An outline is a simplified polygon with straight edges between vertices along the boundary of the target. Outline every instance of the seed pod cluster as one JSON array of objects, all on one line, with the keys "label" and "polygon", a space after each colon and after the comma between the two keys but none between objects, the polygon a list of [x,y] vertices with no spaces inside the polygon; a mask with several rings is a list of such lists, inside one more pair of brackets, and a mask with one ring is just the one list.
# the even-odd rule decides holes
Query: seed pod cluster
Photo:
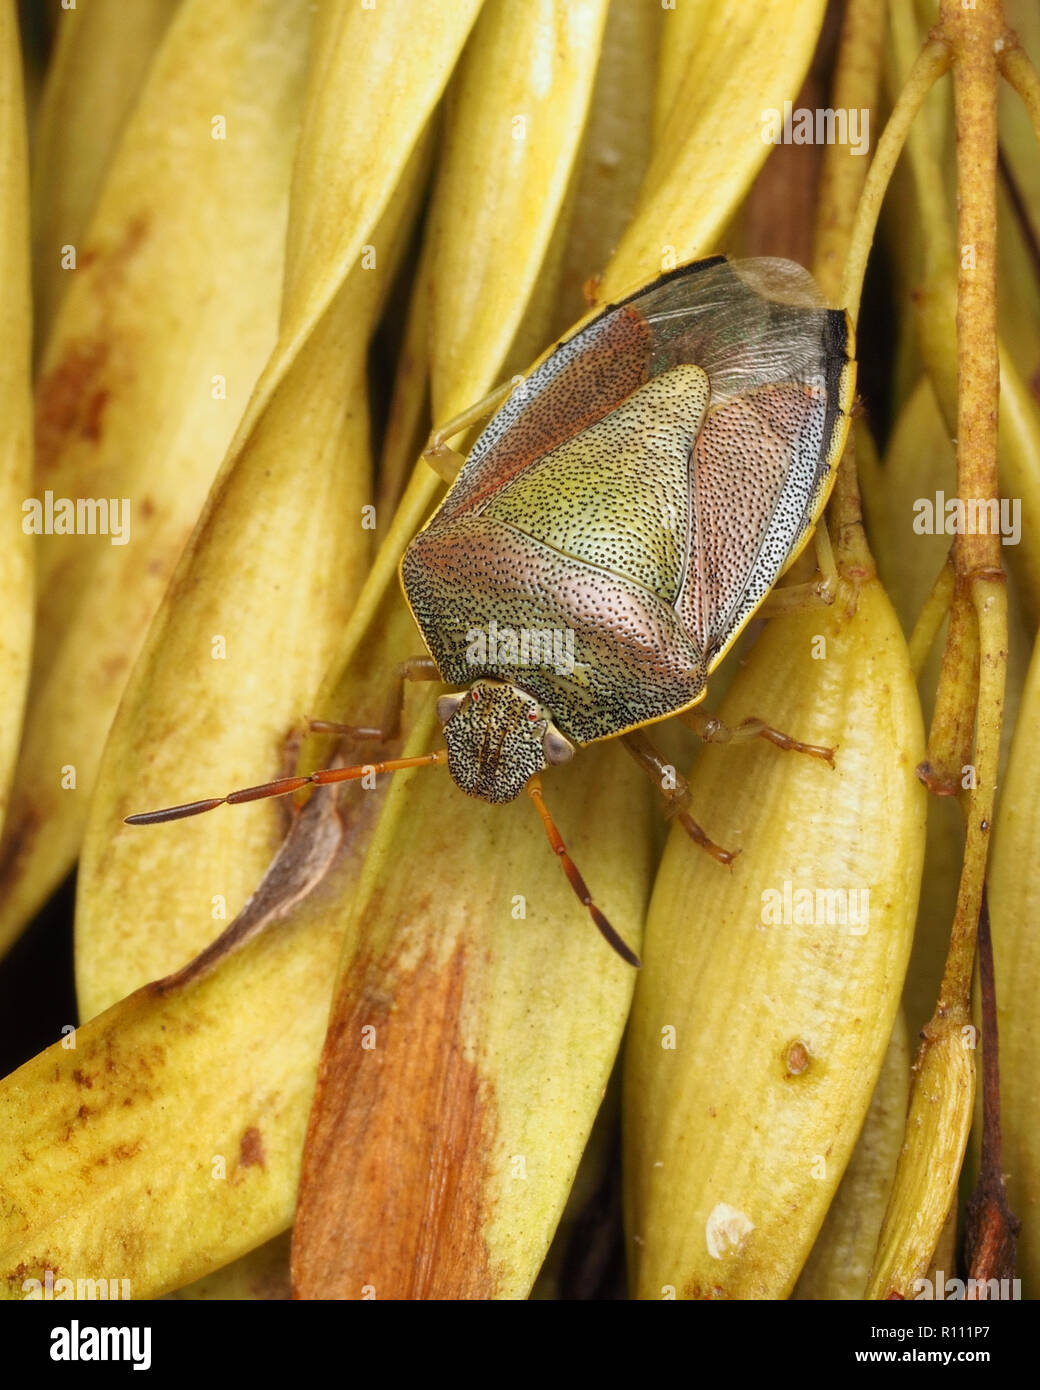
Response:
[{"label": "seed pod cluster", "polygon": [[[988,484],[987,462],[956,443],[958,408],[991,418],[974,382],[958,381],[954,310],[966,287],[951,229],[976,192],[950,183],[941,157],[954,109],[938,92],[919,111],[880,223],[896,327],[855,326],[870,233],[896,150],[879,142],[882,63],[889,64],[896,132],[925,62],[963,74],[964,19],[941,18],[929,44],[911,8],[849,4],[840,40],[824,25],[825,1],[456,0],[450,5],[291,0],[94,0],[18,29],[14,0],[0,3],[0,811],[0,952],[14,943],[75,862],[75,1020],[53,1019],[54,970],[27,979],[20,952],[0,964],[47,1022],[38,1043],[8,1038],[12,1070],[0,1079],[0,1294],[16,1300],[47,1273],[128,1279],[135,1299],[491,1299],[619,1297],[777,1300],[904,1296],[930,1263],[949,1272],[978,1055],[958,1032],[935,1042],[904,1133],[914,1038],[935,1004],[952,921],[978,886],[978,853],[958,891],[966,822],[977,841],[978,803],[967,784],[928,798],[929,759],[988,745],[995,708],[967,690],[980,664],[992,697],[999,639],[941,660],[933,587],[952,537],[912,528],[920,500]],[[989,888],[1003,1052],[1005,1163],[1028,1289],[1038,1288],[1034,897],[1027,874],[1040,835],[1034,766],[1040,673],[1023,674],[1037,605],[1037,275],[1029,250],[1040,216],[1033,126],[1000,109],[1010,206],[1001,228],[1001,477],[1025,516],[1013,553],[1010,679]],[[479,632],[530,596],[536,542],[563,557],[554,596],[582,660],[552,677],[569,697],[557,707],[523,675],[443,680],[477,558],[498,577]],[[697,635],[682,718],[656,724],[648,693],[677,652],[677,632],[646,621],[627,685],[617,680],[632,556],[667,557],[642,587]],[[816,159],[791,133],[816,104],[870,115],[869,160],[829,136],[815,202],[785,193],[785,161]],[[433,604],[410,566],[440,534],[441,589]],[[124,817],[184,806],[215,813],[145,828]],[[1028,52],[1040,41],[1034,5],[1007,0]],[[612,323],[607,352],[574,349],[574,333]],[[755,258],[811,252],[817,278]],[[971,635],[960,541],[955,633]],[[472,537],[488,516],[511,537],[497,549]],[[61,533],[62,498],[96,523]],[[462,414],[464,424],[421,456],[429,431]],[[474,457],[445,495],[454,449]],[[565,387],[524,413],[557,369]],[[472,408],[501,384],[494,421]]]}]

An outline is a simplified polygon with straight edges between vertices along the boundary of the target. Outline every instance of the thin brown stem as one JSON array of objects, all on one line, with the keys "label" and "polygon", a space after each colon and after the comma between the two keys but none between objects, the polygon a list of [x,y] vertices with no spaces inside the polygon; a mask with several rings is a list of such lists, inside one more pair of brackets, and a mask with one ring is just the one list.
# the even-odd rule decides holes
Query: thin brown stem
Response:
[{"label": "thin brown stem", "polygon": [[[983,1120],[980,1169],[977,1185],[967,1207],[964,1252],[968,1276],[976,1281],[1001,1280],[1014,1278],[1019,1222],[1010,1209],[1003,1172],[1003,1153],[1000,1100],[999,1053],[996,989],[988,907],[984,892],[980,914],[978,943],[979,953],[979,986],[982,1020],[982,1098]],[[965,1295],[969,1299],[977,1297],[977,1285]]]}]

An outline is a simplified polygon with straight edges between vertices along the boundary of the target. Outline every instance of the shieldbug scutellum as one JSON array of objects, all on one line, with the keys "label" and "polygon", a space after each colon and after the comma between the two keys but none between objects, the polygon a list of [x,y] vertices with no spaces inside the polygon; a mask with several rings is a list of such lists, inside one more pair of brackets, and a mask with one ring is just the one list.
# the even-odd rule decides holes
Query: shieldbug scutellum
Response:
[{"label": "shieldbug scutellum", "polygon": [[[852,326],[845,312],[826,307],[808,271],[790,261],[713,258],[686,264],[588,317],[538,361],[528,374],[434,432],[425,454],[452,483],[437,509],[404,552],[399,569],[404,592],[429,653],[399,667],[384,728],[363,730],[319,721],[311,727],[385,739],[397,731],[404,680],[436,680],[461,689],[437,701],[446,747],[431,754],[289,777],[215,798],[126,818],[133,824],[153,823],[377,772],[445,762],[460,789],[489,803],[508,802],[527,789],[573,887],[612,946],[633,965],[637,959],[593,902],[544,804],[540,774],[548,766],[568,761],[582,745],[618,736],[646,770],[658,778],[667,766],[640,729],[674,715],[692,716],[711,673],[810,537],[827,501],[847,432],[855,379]],[[669,795],[692,838],[727,861],[689,815],[687,786],[679,778]],[[741,731],[825,757],[831,750],[799,743],[755,720]],[[491,415],[465,460],[446,447],[446,441]]]}]

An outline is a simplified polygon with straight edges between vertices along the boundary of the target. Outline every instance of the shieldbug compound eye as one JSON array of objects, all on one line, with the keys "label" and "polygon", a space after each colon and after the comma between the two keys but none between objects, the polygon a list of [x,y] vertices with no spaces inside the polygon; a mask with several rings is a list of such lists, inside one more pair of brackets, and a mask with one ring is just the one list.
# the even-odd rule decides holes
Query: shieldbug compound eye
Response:
[{"label": "shieldbug compound eye", "polygon": [[[461,790],[494,804],[528,791],[573,887],[603,934],[628,962],[637,960],[593,902],[543,802],[540,773],[586,744],[617,737],[655,779],[666,765],[641,729],[674,715],[688,716],[705,695],[707,678],[810,537],[828,498],[847,433],[855,379],[853,329],[845,312],[826,307],[808,271],[783,259],[733,262],[717,257],[684,265],[591,316],[541,358],[512,395],[508,387],[433,433],[426,455],[441,472],[452,458],[459,466],[442,503],[404,552],[399,569],[405,596],[431,656],[407,661],[398,672],[395,710],[381,736],[396,732],[403,680],[437,679],[469,690],[437,701],[447,748],[422,757],[319,772],[128,819],[141,824],[196,814],[228,801],[250,800],[381,771],[445,762]],[[690,817],[685,783],[669,796],[692,838],[728,862]],[[489,414],[491,418],[464,461],[446,447],[446,441]],[[831,756],[758,723],[755,730],[782,747]]]},{"label": "shieldbug compound eye", "polygon": [[560,765],[570,760],[574,756],[575,750],[574,746],[556,730],[550,727],[545,736],[543,743],[547,764],[552,765]]},{"label": "shieldbug compound eye", "polygon": [[439,722],[443,725],[449,721],[465,698],[465,693],[441,696],[437,701],[436,710]]}]

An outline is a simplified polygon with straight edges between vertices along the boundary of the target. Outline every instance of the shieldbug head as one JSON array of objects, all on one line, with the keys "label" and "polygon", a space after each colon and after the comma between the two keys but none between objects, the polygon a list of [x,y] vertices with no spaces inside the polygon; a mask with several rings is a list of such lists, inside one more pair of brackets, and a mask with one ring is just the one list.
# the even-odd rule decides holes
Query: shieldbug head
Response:
[{"label": "shieldbug head", "polygon": [[[399,567],[403,591],[429,653],[399,667],[380,730],[315,721],[314,729],[385,740],[397,733],[405,680],[434,680],[459,689],[437,701],[446,747],[428,755],[315,772],[127,819],[132,824],[153,823],[376,772],[444,763],[462,791],[491,803],[509,802],[527,790],[575,891],[610,944],[632,965],[638,961],[594,903],[543,801],[541,772],[570,760],[583,745],[614,737],[659,781],[665,764],[642,729],[677,714],[688,718],[705,738],[718,733],[718,722],[694,716],[710,675],[810,537],[827,501],[847,433],[855,380],[853,329],[845,312],[826,307],[809,272],[787,260],[711,258],[686,264],[588,317],[535,364],[518,389],[503,388],[433,433],[425,456],[451,482],[443,501],[405,550]],[[733,857],[710,841],[689,814],[689,791],[679,778],[669,797],[690,836],[724,862]],[[782,746],[828,757],[831,750],[799,743],[755,720],[740,732],[761,735]],[[447,441],[491,416],[465,458],[448,448]]]}]

